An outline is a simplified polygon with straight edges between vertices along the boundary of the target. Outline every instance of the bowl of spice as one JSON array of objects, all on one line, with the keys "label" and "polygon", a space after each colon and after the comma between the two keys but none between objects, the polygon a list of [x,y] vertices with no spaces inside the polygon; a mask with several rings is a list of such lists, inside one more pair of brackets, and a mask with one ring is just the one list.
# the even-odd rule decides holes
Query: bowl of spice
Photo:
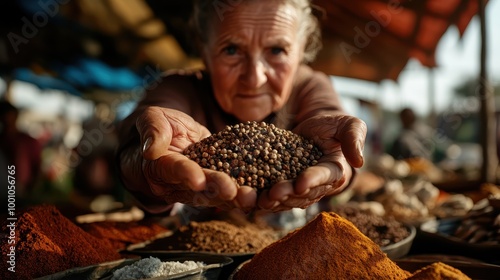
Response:
[{"label": "bowl of spice", "polygon": [[387,256],[392,259],[397,259],[406,256],[410,250],[416,235],[416,229],[414,226],[405,224],[398,221],[393,216],[380,216],[359,208],[354,205],[344,204],[346,205],[338,205],[332,208],[332,211],[346,219],[352,223],[365,235],[378,245]]},{"label": "bowl of spice", "polygon": [[221,276],[228,276],[239,264],[253,257],[256,253],[277,240],[280,235],[272,229],[264,226],[251,223],[239,225],[234,224],[228,221],[218,220],[211,220],[209,221],[192,221],[176,230],[171,235],[153,240],[142,244],[136,244],[128,248],[127,253],[144,257],[153,255],[180,254],[192,252],[199,253],[209,253],[231,258],[234,262],[222,268]]},{"label": "bowl of spice", "polygon": [[99,279],[106,280],[153,279],[157,280],[164,279],[201,279],[214,280],[219,279],[220,273],[223,267],[230,264],[234,261],[228,257],[215,254],[204,253],[186,252],[179,253],[174,252],[160,253],[152,254],[151,256],[125,262],[121,265],[116,267]]}]

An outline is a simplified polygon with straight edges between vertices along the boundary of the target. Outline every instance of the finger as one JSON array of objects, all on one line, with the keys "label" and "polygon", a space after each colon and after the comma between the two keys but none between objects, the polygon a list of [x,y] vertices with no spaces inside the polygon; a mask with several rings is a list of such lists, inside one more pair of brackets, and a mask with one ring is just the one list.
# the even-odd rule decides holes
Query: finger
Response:
[{"label": "finger", "polygon": [[147,165],[145,169],[145,176],[151,180],[159,183],[180,184],[194,191],[200,191],[205,190],[206,182],[206,177],[201,167],[195,162],[181,154],[170,152],[167,155],[163,156],[156,160],[146,162]]},{"label": "finger", "polygon": [[279,206],[282,208],[289,208],[287,209],[296,208],[300,208],[304,209],[310,206],[316,202],[320,200],[319,199],[315,200],[311,200],[302,198],[294,198],[284,202]]},{"label": "finger", "polygon": [[266,209],[267,210],[275,208],[278,206],[279,206],[280,202],[275,200],[271,200],[269,197],[269,190],[264,190],[258,195],[257,206],[262,209]]},{"label": "finger", "polygon": [[240,209],[247,210],[255,207],[257,199],[257,194],[256,190],[250,187],[246,186],[242,186],[238,188],[237,192],[236,201]]},{"label": "finger", "polygon": [[[203,139],[210,136],[211,135],[210,131],[206,127],[202,125],[197,123],[197,127],[198,131],[199,139]],[[197,141],[199,141],[198,139]]]},{"label": "finger", "polygon": [[337,132],[336,138],[340,140],[343,154],[347,160],[352,166],[357,168],[362,167],[364,163],[363,152],[366,135],[367,131],[367,127],[365,123],[361,120],[356,118],[345,118],[341,120],[345,122]]},{"label": "finger", "polygon": [[301,173],[297,179],[295,183],[295,193],[299,195],[305,194],[309,192],[312,188],[323,185],[328,185],[338,181],[343,178],[343,168],[336,164],[331,162],[322,162],[314,166],[308,168]]},{"label": "finger", "polygon": [[312,188],[305,196],[291,196],[286,200],[281,202],[282,205],[290,207],[295,207],[302,208],[307,207],[316,202],[320,200],[332,187],[332,185],[323,185]]},{"label": "finger", "polygon": [[206,190],[211,193],[206,195],[214,199],[219,199],[223,201],[233,200],[236,196],[238,192],[237,186],[233,180],[225,173],[212,170],[208,169],[203,169],[203,173],[204,172],[207,179],[207,183]]},{"label": "finger", "polygon": [[163,115],[161,108],[157,107],[149,107],[137,118],[136,127],[140,136],[143,153],[143,157],[148,160],[156,160],[165,154],[169,147],[172,139],[172,130],[170,125]]},{"label": "finger", "polygon": [[275,201],[282,201],[295,194],[294,186],[293,185],[293,181],[289,180],[285,180],[277,183],[273,186],[271,188],[268,195],[269,199]]},{"label": "finger", "polygon": [[272,208],[268,209],[267,210],[267,211],[274,212],[281,212],[290,210],[296,207],[290,207],[283,204],[278,204],[278,205]]}]

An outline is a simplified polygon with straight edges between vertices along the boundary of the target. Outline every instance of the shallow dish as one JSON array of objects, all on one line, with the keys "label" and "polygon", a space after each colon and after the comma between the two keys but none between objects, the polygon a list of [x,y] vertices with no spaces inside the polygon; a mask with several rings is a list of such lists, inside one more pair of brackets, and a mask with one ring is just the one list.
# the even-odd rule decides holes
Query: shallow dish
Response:
[{"label": "shallow dish", "polygon": [[[162,261],[177,261],[181,262],[189,260],[203,262],[207,265],[203,267],[191,270],[182,273],[161,277],[149,278],[154,280],[167,279],[186,279],[199,279],[214,280],[219,279],[219,277],[223,268],[234,262],[230,257],[220,255],[205,253],[186,252],[178,253],[168,252],[170,253],[157,253],[143,257],[154,257],[158,258]],[[142,258],[134,258],[115,261],[87,267],[77,268],[61,272],[40,278],[37,280],[59,280],[64,279],[109,280],[113,277],[113,272],[118,269],[131,264],[140,260]]]},{"label": "shallow dish", "polygon": [[416,229],[414,226],[410,225],[405,225],[410,233],[409,236],[400,241],[396,243],[381,247],[381,250],[391,259],[397,259],[406,256],[409,252],[411,248],[416,235]]},{"label": "shallow dish", "polygon": [[462,256],[477,259],[492,264],[500,265],[500,244],[475,244],[466,242],[456,237],[439,232],[430,232],[420,229],[419,228],[417,236],[414,241],[415,245],[410,252],[413,254],[441,254]]},{"label": "shallow dish", "polygon": [[189,254],[191,253],[203,255],[205,254],[210,255],[220,256],[229,258],[233,261],[225,265],[221,268],[219,279],[227,279],[230,274],[242,263],[246,261],[251,259],[256,253],[223,253],[201,252],[179,251],[150,251],[137,249],[133,250],[127,251],[127,253],[137,255],[143,257],[147,257],[151,256],[161,258],[167,256]]}]

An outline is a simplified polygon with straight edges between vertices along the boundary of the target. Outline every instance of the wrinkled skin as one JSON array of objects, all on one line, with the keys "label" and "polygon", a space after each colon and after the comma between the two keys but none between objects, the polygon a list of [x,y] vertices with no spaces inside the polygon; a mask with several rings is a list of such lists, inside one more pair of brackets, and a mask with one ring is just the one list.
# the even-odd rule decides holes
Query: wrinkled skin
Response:
[{"label": "wrinkled skin", "polygon": [[263,192],[259,199],[258,204],[261,208],[277,211],[288,210],[295,207],[305,208],[318,201],[326,195],[333,195],[342,191],[348,183],[348,179],[353,175],[351,167],[360,167],[364,164],[362,152],[366,133],[366,124],[357,118],[349,116],[326,116],[313,117],[301,123],[293,132],[312,140],[322,150],[323,154],[317,165],[310,167],[300,174],[296,181],[283,181],[278,183],[268,191]]},{"label": "wrinkled skin", "polygon": [[154,194],[174,201],[201,206],[216,206],[224,209],[239,208],[247,212],[255,207],[277,211],[288,210],[295,207],[305,208],[316,202],[326,195],[332,195],[342,191],[351,175],[350,166],[361,167],[363,163],[362,150],[367,126],[359,119],[348,116],[319,116],[308,119],[299,125],[294,132],[314,140],[324,154],[317,165],[307,169],[294,181],[284,181],[277,184],[258,198],[255,190],[247,186],[238,187],[226,173],[201,168],[198,164],[179,153],[191,144],[201,140],[209,135],[208,130],[193,120],[190,116],[174,110],[157,107],[153,107],[146,110],[137,121],[137,127],[143,140],[144,158],[143,171]]},{"label": "wrinkled skin", "polygon": [[[158,107],[149,107],[137,120],[137,127],[143,141],[143,172],[154,195],[168,198],[170,203],[179,202],[199,206],[214,206],[225,209],[238,208],[252,208],[257,195],[251,188],[247,187],[238,188],[227,174],[208,169],[202,169],[199,165],[182,154],[183,150],[193,143],[197,142],[210,135],[209,131],[186,114],[175,110]],[[242,201],[241,205],[238,200]]]}]

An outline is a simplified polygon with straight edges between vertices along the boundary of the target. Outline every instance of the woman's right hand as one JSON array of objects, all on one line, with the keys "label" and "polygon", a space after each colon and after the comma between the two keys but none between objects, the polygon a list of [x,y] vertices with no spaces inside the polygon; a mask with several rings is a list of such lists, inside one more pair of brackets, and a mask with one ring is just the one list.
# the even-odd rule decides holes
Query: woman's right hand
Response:
[{"label": "woman's right hand", "polygon": [[140,136],[142,151],[142,171],[145,178],[153,195],[164,200],[168,204],[179,202],[195,206],[212,206],[227,209],[235,208],[250,209],[255,207],[257,194],[251,187],[238,187],[234,181],[225,173],[208,169],[204,169],[181,153],[190,145],[197,142],[210,135],[210,131],[186,114],[176,110],[159,107],[149,107],[137,118],[136,126]]}]

